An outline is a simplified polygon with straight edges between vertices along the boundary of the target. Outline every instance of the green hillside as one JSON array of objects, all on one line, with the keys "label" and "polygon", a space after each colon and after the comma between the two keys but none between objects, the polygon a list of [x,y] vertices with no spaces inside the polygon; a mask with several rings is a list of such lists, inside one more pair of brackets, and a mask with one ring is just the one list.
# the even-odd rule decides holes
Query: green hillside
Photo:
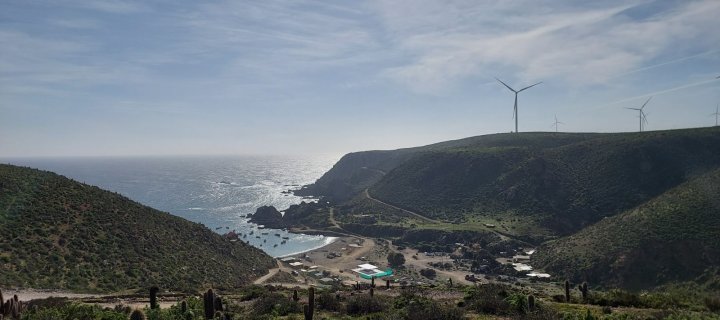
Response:
[{"label": "green hillside", "polygon": [[505,134],[494,134],[467,138],[443,142],[420,147],[391,150],[379,150],[350,153],[344,156],[326,173],[314,183],[297,192],[300,195],[321,195],[337,202],[349,200],[354,196],[381,180],[383,176],[408,160],[427,153],[462,148],[480,149],[491,148],[506,148],[532,146],[536,148],[555,147],[586,140],[599,135],[591,133],[563,134],[538,133],[528,134],[523,133],[519,135]]},{"label": "green hillside", "polygon": [[368,188],[374,198],[437,219],[458,222],[479,218],[496,219],[523,226],[513,230],[511,225],[507,231],[518,236],[531,236],[537,242],[560,235],[570,234],[605,217],[614,215],[634,207],[698,175],[720,166],[720,128],[702,128],[653,132],[600,134],[542,133],[500,134],[475,137],[417,148],[394,151],[373,151],[347,155],[316,183],[306,189],[336,200]]},{"label": "green hillside", "polygon": [[542,246],[533,257],[533,265],[545,267],[549,272],[560,277],[567,277],[576,281],[588,281],[631,288],[644,288],[672,281],[700,280],[704,282],[702,275],[714,273],[707,267],[720,265],[720,170],[715,170],[680,185],[649,201],[619,215],[605,219],[573,235]]},{"label": "green hillside", "polygon": [[154,285],[167,289],[194,290],[203,287],[236,287],[246,284],[254,278],[267,272],[274,260],[260,250],[241,243],[231,242],[203,226],[139,204],[117,194],[71,180],[53,173],[9,165],[0,165],[0,287],[58,288],[85,291],[106,292],[148,287]]}]

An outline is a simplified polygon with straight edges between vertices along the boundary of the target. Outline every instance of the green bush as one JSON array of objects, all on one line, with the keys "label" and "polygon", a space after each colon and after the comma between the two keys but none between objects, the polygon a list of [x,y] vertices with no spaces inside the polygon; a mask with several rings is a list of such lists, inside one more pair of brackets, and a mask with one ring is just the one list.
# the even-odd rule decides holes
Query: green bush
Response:
[{"label": "green bush", "polygon": [[356,315],[367,314],[384,311],[386,307],[382,300],[375,296],[372,297],[368,295],[356,295],[349,298],[346,304],[346,312],[351,315]]},{"label": "green bush", "polygon": [[472,287],[467,290],[464,298],[466,307],[467,308],[481,313],[503,315],[511,314],[512,307],[507,299],[509,295],[508,289],[505,285],[497,284],[487,284],[477,287]]},{"label": "green bush", "polygon": [[277,316],[285,316],[292,313],[300,313],[302,310],[300,304],[292,300],[280,293],[275,292],[271,292],[263,295],[252,303],[251,308],[251,312],[255,315],[265,315],[269,314]]}]

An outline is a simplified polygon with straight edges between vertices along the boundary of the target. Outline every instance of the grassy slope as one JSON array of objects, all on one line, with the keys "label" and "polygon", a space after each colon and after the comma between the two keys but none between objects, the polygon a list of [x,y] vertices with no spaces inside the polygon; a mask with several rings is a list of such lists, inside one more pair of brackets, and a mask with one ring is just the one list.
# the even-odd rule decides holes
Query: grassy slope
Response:
[{"label": "grassy slope", "polygon": [[496,134],[472,137],[433,144],[419,147],[394,150],[379,150],[350,153],[342,157],[332,168],[313,184],[300,191],[300,195],[320,195],[328,197],[337,202],[350,200],[357,194],[381,180],[384,175],[409,160],[426,153],[451,149],[466,148],[478,149],[483,148],[506,148],[530,145],[538,147],[554,147],[589,139],[598,135],[590,133],[570,134],[533,133],[520,135]]},{"label": "grassy slope", "polygon": [[[475,143],[442,148],[417,153],[396,167],[369,189],[375,198],[433,217],[453,221],[471,216],[511,216],[526,224],[533,223],[537,225],[536,230],[550,230],[550,234],[570,234],[607,216],[611,216],[638,205],[697,175],[720,166],[720,128],[707,128],[641,133],[581,135],[568,134],[526,133],[516,137],[510,134],[475,137]],[[524,228],[525,232],[534,228]]]},{"label": "grassy slope", "polygon": [[642,288],[677,280],[692,280],[701,275],[708,266],[720,264],[720,176],[720,170],[716,170],[684,183],[633,209],[616,216],[605,219],[571,236],[544,245],[533,257],[533,265],[543,266],[553,274],[579,281],[588,280],[594,283],[602,283],[632,288]]},{"label": "grassy slope", "polygon": [[261,251],[244,244],[230,242],[203,226],[139,204],[117,194],[77,182],[49,172],[7,165],[0,165],[0,286],[17,286],[43,288],[58,288],[88,291],[112,291],[145,287],[156,285],[168,289],[190,290],[205,286],[231,287],[245,284],[253,278],[265,273],[272,264],[272,259]]}]

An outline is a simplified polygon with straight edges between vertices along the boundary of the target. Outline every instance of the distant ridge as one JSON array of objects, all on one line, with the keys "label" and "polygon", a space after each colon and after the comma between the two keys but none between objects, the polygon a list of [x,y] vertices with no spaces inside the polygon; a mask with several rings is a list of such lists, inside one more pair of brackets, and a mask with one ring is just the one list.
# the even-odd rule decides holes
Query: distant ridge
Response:
[{"label": "distant ridge", "polygon": [[0,164],[0,286],[60,289],[94,292],[110,292],[159,286],[164,289],[191,291],[207,287],[239,287],[266,273],[273,263],[272,258],[258,249],[242,243],[231,242],[201,225],[139,204],[115,193],[77,182],[54,173],[16,166]]},{"label": "distant ridge", "polygon": [[436,219],[459,222],[471,217],[503,218],[517,220],[525,224],[522,228],[506,231],[536,243],[573,233],[606,217],[618,214],[641,204],[692,178],[720,167],[720,127],[628,133],[545,133],[493,134],[439,143],[422,147],[384,151],[357,152],[346,155],[329,171],[313,184],[302,189],[299,193],[323,196],[334,202],[344,202],[368,188],[374,198]]}]

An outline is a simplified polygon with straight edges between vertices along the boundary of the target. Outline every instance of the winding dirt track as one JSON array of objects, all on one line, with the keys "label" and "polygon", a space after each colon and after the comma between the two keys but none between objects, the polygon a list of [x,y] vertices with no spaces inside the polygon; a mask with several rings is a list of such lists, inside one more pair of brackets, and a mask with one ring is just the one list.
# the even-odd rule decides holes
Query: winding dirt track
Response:
[{"label": "winding dirt track", "polygon": [[367,187],[364,191],[364,194],[366,198],[372,201],[374,201],[384,205],[395,209],[398,210],[422,220],[433,223],[444,223],[441,221],[432,219],[419,214],[387,203],[372,197],[369,193]]}]

